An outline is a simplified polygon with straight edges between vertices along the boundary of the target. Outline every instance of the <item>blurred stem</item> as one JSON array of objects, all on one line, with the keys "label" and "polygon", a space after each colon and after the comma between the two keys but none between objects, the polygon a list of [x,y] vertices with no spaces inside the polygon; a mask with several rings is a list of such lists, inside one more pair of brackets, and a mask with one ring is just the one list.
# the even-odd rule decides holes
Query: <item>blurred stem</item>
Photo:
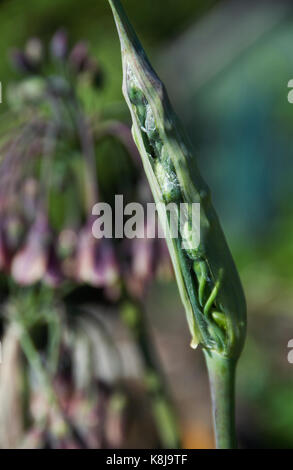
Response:
[{"label": "blurred stem", "polygon": [[81,144],[81,147],[85,158],[86,172],[86,182],[85,187],[87,194],[87,203],[88,209],[91,213],[93,207],[98,200],[98,186],[95,156],[95,152],[94,143],[91,131],[81,110],[79,104],[76,100],[73,104],[74,104],[75,117],[75,121]]},{"label": "blurred stem", "polygon": [[88,123],[81,106],[81,104],[77,96],[74,83],[72,81],[72,77],[65,70],[64,74],[71,87],[71,98],[65,102],[66,106],[72,118],[74,126],[75,125],[80,142],[82,152],[85,159],[85,185],[87,209],[91,213],[93,207],[98,200],[99,189],[98,187],[96,163],[95,144],[90,123]]},{"label": "blurred stem", "polygon": [[204,353],[209,375],[211,393],[214,428],[217,449],[233,449],[237,448],[237,445],[235,429],[235,382],[236,360],[224,357],[214,352],[204,350]]},{"label": "blurred stem", "polygon": [[56,102],[55,98],[50,97],[49,102],[54,119],[49,122],[46,132],[43,148],[43,153],[41,163],[40,179],[41,189],[41,193],[38,202],[38,212],[44,213],[43,212],[47,213],[49,204],[50,193],[52,181],[52,160],[54,156],[54,152],[56,147],[56,142],[58,131],[57,123],[60,119],[59,111]]},{"label": "blurred stem", "polygon": [[35,346],[29,332],[26,327],[22,322],[18,322],[21,329],[20,339],[20,343],[23,351],[32,370],[35,371],[42,386],[43,386],[47,396],[49,405],[52,406],[62,420],[63,424],[62,433],[63,436],[70,435],[76,440],[80,447],[86,449],[87,445],[83,438],[71,422],[64,413],[61,407],[51,382],[51,376],[42,363],[39,353],[35,347]]},{"label": "blurred stem", "polygon": [[[64,108],[68,113],[77,132],[80,142],[82,152],[85,159],[85,185],[86,209],[91,213],[93,206],[97,203],[99,190],[96,175],[96,168],[95,147],[94,138],[92,134],[92,130],[85,116],[79,99],[76,93],[76,86],[74,82],[73,77],[62,61],[58,62],[60,75],[64,77],[67,82],[70,86],[71,93],[69,99],[67,98],[62,100],[62,104]],[[67,119],[65,115],[63,119]]]},{"label": "blurred stem", "polygon": [[181,447],[178,429],[178,426],[173,407],[156,353],[156,349],[151,337],[144,313],[140,305],[132,301],[128,301],[123,304],[122,311],[122,316],[123,320],[132,333],[138,347],[145,363],[145,382],[151,399],[157,426],[162,444],[164,448],[177,449]]},{"label": "blurred stem", "polygon": [[50,380],[43,365],[41,361],[40,356],[34,345],[29,333],[26,328],[22,323],[20,326],[21,327],[20,342],[24,353],[26,357],[28,362],[33,370],[37,373],[38,379],[45,390],[47,395],[48,400],[50,404],[56,406],[58,405],[56,397],[51,385]]},{"label": "blurred stem", "polygon": [[61,339],[61,334],[60,319],[58,316],[56,311],[52,310],[51,315],[50,321],[48,321],[49,339],[48,350],[48,354],[49,362],[48,360],[49,370],[52,375],[53,375],[57,372],[59,355]]}]

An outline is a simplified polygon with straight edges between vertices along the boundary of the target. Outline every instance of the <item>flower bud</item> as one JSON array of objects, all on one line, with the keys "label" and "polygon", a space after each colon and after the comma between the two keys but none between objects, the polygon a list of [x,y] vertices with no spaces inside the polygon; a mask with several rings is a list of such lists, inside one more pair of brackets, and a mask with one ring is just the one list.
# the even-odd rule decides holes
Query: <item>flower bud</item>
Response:
[{"label": "flower bud", "polygon": [[[159,214],[164,225],[169,251],[171,256],[182,301],[184,305],[191,334],[193,347],[200,343],[204,349],[215,352],[223,357],[237,359],[243,347],[246,331],[246,303],[239,276],[211,201],[209,188],[203,180],[196,165],[194,152],[171,105],[164,86],[152,67],[119,0],[108,0],[112,9],[120,39],[123,67],[123,92],[132,117],[134,139],[140,153],[149,183],[156,203],[160,205]],[[178,207],[200,203],[200,244],[194,248],[192,237],[194,231],[192,217],[188,213],[188,223],[184,228],[184,241],[180,232],[177,237],[172,236],[172,226],[168,218],[167,205],[170,201]],[[187,242],[187,251],[183,246],[183,241]]]},{"label": "flower bud", "polygon": [[45,216],[38,216],[35,222],[28,233],[27,239],[22,248],[17,253],[12,260],[11,271],[12,276],[17,283],[24,286],[33,284],[40,281],[44,278],[47,269],[48,255],[49,230]]},{"label": "flower bud", "polygon": [[50,47],[51,53],[53,57],[60,60],[64,60],[66,57],[68,49],[68,40],[66,31],[63,28],[55,33],[51,41]]},{"label": "flower bud", "polygon": [[77,253],[77,271],[76,275],[77,279],[96,287],[104,287],[113,285],[118,279],[118,266],[111,241],[104,239],[95,239],[92,233],[91,227],[88,224],[82,231],[80,235]]},{"label": "flower bud", "polygon": [[87,67],[89,63],[88,47],[86,43],[82,41],[81,41],[74,46],[69,56],[69,63],[71,67],[76,73],[80,73],[84,71]]},{"label": "flower bud", "polygon": [[16,49],[11,52],[10,56],[12,64],[17,71],[23,73],[35,73],[36,69],[33,63],[30,59],[26,54],[19,50]]}]

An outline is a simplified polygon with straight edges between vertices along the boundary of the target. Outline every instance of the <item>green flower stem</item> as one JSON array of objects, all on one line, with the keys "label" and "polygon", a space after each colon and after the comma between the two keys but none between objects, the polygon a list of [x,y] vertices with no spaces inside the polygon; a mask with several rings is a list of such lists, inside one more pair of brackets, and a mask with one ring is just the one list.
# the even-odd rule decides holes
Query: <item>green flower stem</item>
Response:
[{"label": "green flower stem", "polygon": [[210,351],[204,350],[205,357],[209,375],[212,402],[212,406],[215,436],[217,449],[233,449],[237,448],[237,445],[235,429],[235,383],[236,361],[233,359],[224,357],[216,353]]},{"label": "green flower stem", "polygon": [[161,441],[164,448],[177,449],[181,447],[178,429],[178,426],[173,407],[172,400],[170,399],[163,373],[161,369],[154,344],[143,312],[141,306],[130,301],[124,304],[122,310],[122,317],[125,323],[132,333],[144,361],[145,367],[145,381],[149,395],[151,398],[154,414]]}]

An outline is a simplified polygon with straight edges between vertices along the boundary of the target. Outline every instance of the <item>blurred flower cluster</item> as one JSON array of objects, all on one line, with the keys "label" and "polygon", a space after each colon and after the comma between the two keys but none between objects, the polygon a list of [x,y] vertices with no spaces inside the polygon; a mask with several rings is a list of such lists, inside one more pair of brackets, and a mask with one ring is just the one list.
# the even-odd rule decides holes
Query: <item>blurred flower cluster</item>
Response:
[{"label": "blurred flower cluster", "polygon": [[[28,286],[40,282],[57,287],[68,281],[78,284],[86,284],[103,289],[108,297],[118,299],[124,286],[135,296],[143,295],[145,288],[158,271],[167,273],[170,267],[163,240],[136,239],[132,242],[104,239],[96,240],[92,234],[92,207],[99,201],[109,200],[116,191],[137,202],[145,203],[147,190],[129,128],[122,122],[106,119],[99,115],[88,115],[84,110],[78,91],[80,81],[86,80],[88,86],[96,87],[98,93],[102,93],[106,83],[100,64],[91,59],[86,42],[79,42],[70,49],[65,31],[61,30],[54,35],[47,53],[40,39],[30,39],[23,50],[14,50],[11,55],[13,66],[24,75],[20,83],[12,85],[9,92],[10,100],[18,125],[10,130],[0,149],[0,269],[13,278],[18,285]],[[115,162],[116,172],[109,174],[108,162]],[[110,144],[105,151],[101,148],[106,139]],[[167,266],[167,270],[162,269],[162,264]]]},{"label": "blurred flower cluster", "polygon": [[[98,201],[110,203],[114,210],[115,193],[123,195],[125,203],[134,201],[146,204],[151,198],[128,126],[98,107],[93,113],[87,110],[84,96],[102,95],[107,86],[107,80],[99,63],[91,57],[87,43],[79,42],[71,48],[65,30],[54,33],[48,48],[37,38],[30,39],[22,50],[13,50],[10,56],[13,65],[20,78],[8,86],[9,108],[0,123],[0,332],[5,358],[0,374],[0,447],[100,448],[101,447],[124,447],[129,436],[125,429],[141,416],[140,422],[149,427],[146,432],[133,432],[132,446],[137,445],[138,435],[151,436],[150,447],[158,445],[158,436],[153,420],[149,415],[149,400],[140,384],[122,384],[119,376],[107,384],[91,366],[100,358],[94,347],[103,343],[98,339],[93,345],[78,323],[87,321],[83,306],[91,303],[95,311],[102,311],[106,305],[122,311],[124,303],[133,304],[137,313],[149,283],[157,276],[169,277],[172,273],[168,252],[163,239],[95,239],[92,233],[92,208]],[[146,341],[143,335],[141,352],[150,368],[150,355],[146,350]],[[95,319],[89,328],[92,334],[101,330],[101,323]],[[140,314],[135,313],[135,332],[139,331]]]}]

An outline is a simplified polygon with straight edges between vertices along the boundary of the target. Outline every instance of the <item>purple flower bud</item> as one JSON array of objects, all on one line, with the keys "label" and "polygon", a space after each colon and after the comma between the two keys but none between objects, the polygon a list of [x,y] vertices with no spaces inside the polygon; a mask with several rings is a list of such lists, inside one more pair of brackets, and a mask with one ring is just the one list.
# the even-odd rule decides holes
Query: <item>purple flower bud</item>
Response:
[{"label": "purple flower bud", "polygon": [[51,41],[50,48],[51,53],[53,57],[58,59],[63,61],[66,57],[68,48],[68,40],[66,31],[63,28],[55,33]]},{"label": "purple flower bud", "polygon": [[103,239],[98,240],[94,238],[90,227],[88,224],[82,231],[80,235],[79,244],[77,254],[77,279],[96,287],[104,287],[112,285],[118,280],[119,271],[112,244],[109,240]]},{"label": "purple flower bud", "polygon": [[30,285],[40,281],[44,278],[47,269],[48,255],[48,246],[50,234],[47,221],[43,215],[39,215],[28,233],[27,239],[21,250],[15,255],[12,261],[11,270],[12,277],[21,285]]},{"label": "purple flower bud", "polygon": [[84,41],[81,41],[74,46],[70,54],[69,59],[69,63],[72,68],[76,73],[80,73],[87,69],[89,64],[88,46],[87,45]]},{"label": "purple flower bud", "polygon": [[22,73],[35,73],[36,69],[34,65],[27,56],[26,54],[19,50],[15,49],[10,53],[11,62],[14,68],[18,71]]}]

